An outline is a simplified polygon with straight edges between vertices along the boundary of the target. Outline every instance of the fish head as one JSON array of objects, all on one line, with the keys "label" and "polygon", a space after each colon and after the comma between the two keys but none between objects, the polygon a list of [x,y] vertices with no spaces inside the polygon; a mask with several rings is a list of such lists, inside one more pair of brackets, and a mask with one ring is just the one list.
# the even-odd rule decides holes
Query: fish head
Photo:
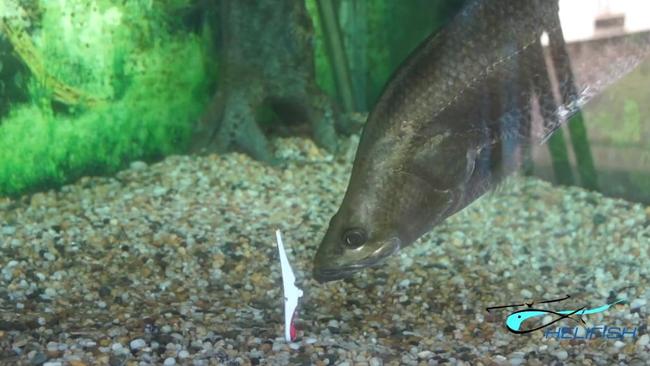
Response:
[{"label": "fish head", "polygon": [[313,277],[320,282],[325,282],[345,278],[365,268],[378,265],[401,248],[408,246],[459,207],[459,201],[463,196],[466,182],[474,170],[474,145],[462,149],[452,133],[441,132],[422,143],[412,143],[413,147],[399,147],[400,138],[382,138],[366,147],[365,142],[376,140],[375,136],[369,136],[364,132],[353,167],[349,184],[339,210],[332,218],[314,259]]},{"label": "fish head", "polygon": [[399,250],[411,244],[452,212],[457,205],[460,191],[445,188],[441,189],[433,187],[421,178],[409,173],[393,171],[386,175],[382,183],[357,184],[358,181],[368,182],[368,179],[353,179],[338,211],[332,218],[315,256],[313,274],[315,279],[321,283],[346,278],[365,268],[379,265],[387,258]]},{"label": "fish head", "polygon": [[315,256],[313,274],[315,279],[322,283],[346,278],[365,268],[377,265],[397,251],[401,245],[401,241],[396,233],[381,229],[378,225],[373,225],[371,220],[360,220],[360,215],[356,215],[348,210],[344,206],[332,218],[326,233]]}]

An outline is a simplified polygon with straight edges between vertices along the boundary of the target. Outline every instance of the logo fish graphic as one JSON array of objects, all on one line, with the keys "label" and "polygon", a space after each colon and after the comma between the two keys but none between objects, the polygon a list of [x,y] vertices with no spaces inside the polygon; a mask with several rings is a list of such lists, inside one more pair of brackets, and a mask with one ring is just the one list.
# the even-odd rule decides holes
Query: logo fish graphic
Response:
[{"label": "logo fish graphic", "polygon": [[[588,309],[584,307],[572,310],[553,311],[545,309],[531,308],[536,302],[529,303],[506,305],[485,308],[489,312],[492,310],[505,308],[527,306],[527,309],[518,310],[508,315],[506,319],[505,326],[510,332],[518,334],[524,334],[545,328],[563,319],[570,319],[580,323],[585,324],[581,317],[583,315],[587,315],[604,312],[614,305],[625,301],[620,299],[614,302],[594,308]],[[531,329],[522,330],[523,323],[527,320],[547,315],[556,315],[557,317],[546,323]],[[560,302],[568,299],[571,295],[567,295],[563,298],[538,302],[537,304]]]}]

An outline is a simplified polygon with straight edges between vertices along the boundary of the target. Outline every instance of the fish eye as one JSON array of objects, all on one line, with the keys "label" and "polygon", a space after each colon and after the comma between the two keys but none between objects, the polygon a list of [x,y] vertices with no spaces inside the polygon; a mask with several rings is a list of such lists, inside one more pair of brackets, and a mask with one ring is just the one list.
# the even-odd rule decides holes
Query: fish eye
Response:
[{"label": "fish eye", "polygon": [[364,229],[356,228],[352,228],[346,230],[343,235],[343,240],[346,246],[351,249],[355,249],[363,245],[367,240],[367,235]]}]

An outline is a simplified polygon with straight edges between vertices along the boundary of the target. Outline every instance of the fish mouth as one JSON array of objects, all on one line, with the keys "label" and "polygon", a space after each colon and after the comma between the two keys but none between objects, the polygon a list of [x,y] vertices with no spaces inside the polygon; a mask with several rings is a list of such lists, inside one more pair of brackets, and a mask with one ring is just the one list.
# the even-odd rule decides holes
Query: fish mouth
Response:
[{"label": "fish mouth", "polygon": [[334,268],[314,269],[313,274],[314,279],[320,283],[324,283],[343,279],[352,277],[355,273],[367,267],[362,265],[356,265],[343,268]]},{"label": "fish mouth", "polygon": [[324,283],[343,279],[352,277],[356,273],[366,268],[378,266],[384,262],[386,258],[387,258],[399,250],[400,246],[399,240],[395,240],[390,246],[385,247],[359,262],[338,267],[321,267],[316,265],[313,271],[313,278],[320,283]]}]

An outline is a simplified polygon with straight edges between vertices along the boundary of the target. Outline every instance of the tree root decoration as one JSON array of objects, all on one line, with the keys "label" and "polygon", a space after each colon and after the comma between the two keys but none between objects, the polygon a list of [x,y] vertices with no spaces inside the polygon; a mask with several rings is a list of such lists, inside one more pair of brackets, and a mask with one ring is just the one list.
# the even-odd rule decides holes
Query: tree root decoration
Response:
[{"label": "tree root decoration", "polygon": [[217,91],[203,117],[196,126],[191,145],[192,152],[211,152],[224,153],[230,151],[243,152],[258,160],[273,164],[282,162],[275,154],[269,141],[270,137],[298,135],[311,137],[318,146],[332,153],[337,152],[338,140],[337,132],[347,128],[333,102],[316,84],[313,54],[313,31],[311,19],[305,7],[304,1],[285,0],[232,1],[222,0],[209,3],[219,9],[217,17],[219,53]]},{"label": "tree root decoration", "polygon": [[0,32],[5,34],[8,40],[13,47],[16,54],[33,74],[35,78],[45,85],[53,94],[55,100],[64,104],[73,106],[76,105],[95,106],[106,103],[106,100],[85,94],[83,91],[68,85],[49,74],[46,69],[40,56],[38,51],[27,34],[17,27],[12,27],[6,20],[0,19]]},{"label": "tree root decoration", "polygon": [[285,130],[281,134],[294,135],[298,129],[313,138],[317,145],[331,152],[336,151],[338,142],[335,130],[336,112],[332,109],[329,99],[323,94],[313,90],[309,93],[282,94],[276,95],[269,93],[259,80],[240,84],[224,86],[218,91],[196,129],[193,139],[192,150],[196,152],[212,152],[223,153],[234,150],[243,152],[258,160],[274,165],[281,162],[275,157],[268,139],[268,132],[260,125],[257,117],[260,109],[266,106],[273,110],[283,123],[276,123],[273,130]]}]

